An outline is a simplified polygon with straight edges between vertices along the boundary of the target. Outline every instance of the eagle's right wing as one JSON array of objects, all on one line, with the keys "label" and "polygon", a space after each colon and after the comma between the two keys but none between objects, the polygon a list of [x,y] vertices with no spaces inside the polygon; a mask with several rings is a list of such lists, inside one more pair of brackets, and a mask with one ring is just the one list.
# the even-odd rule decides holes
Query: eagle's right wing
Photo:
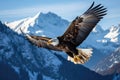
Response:
[{"label": "eagle's right wing", "polygon": [[57,48],[57,47],[50,44],[47,44],[47,43],[51,38],[39,36],[30,35],[25,33],[20,29],[20,30],[25,37],[26,37],[28,41],[32,43],[32,44],[37,46],[40,47],[53,50],[60,51],[61,51],[61,50]]},{"label": "eagle's right wing", "polygon": [[45,48],[53,50],[60,51],[58,48],[50,44],[47,44],[47,43],[51,38],[39,36],[29,35],[30,34],[25,34],[26,38],[33,44],[39,47]]}]

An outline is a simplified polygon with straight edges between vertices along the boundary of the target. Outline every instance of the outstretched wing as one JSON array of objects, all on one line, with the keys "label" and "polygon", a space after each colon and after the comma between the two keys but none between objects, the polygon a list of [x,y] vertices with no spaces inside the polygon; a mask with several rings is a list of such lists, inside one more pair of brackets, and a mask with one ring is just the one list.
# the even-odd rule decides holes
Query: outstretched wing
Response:
[{"label": "outstretched wing", "polygon": [[82,15],[73,20],[69,27],[64,34],[60,37],[59,38],[64,41],[71,43],[71,45],[77,46],[83,42],[92,30],[96,25],[103,17],[105,14],[106,16],[106,11],[107,11],[105,7],[100,4],[96,6],[94,6],[94,1],[93,3],[87,11]]},{"label": "outstretched wing", "polygon": [[34,45],[36,45],[36,46],[45,48],[58,51],[62,51],[61,50],[54,46],[50,44],[47,44],[47,43],[51,38],[39,36],[37,36],[26,34],[23,32],[21,28],[20,29],[20,30],[25,37]]},{"label": "outstretched wing", "polygon": [[51,38],[39,36],[36,36],[25,34],[26,38],[33,44],[39,47],[41,47],[53,50],[60,51],[61,51],[61,50],[54,46],[50,44],[47,44],[47,43]]}]

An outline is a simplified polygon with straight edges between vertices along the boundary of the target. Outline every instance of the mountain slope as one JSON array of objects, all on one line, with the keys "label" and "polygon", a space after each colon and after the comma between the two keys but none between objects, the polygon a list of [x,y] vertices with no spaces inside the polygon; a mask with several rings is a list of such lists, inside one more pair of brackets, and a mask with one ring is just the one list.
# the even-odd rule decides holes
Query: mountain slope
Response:
[{"label": "mountain slope", "polygon": [[[114,65],[113,66],[106,69],[106,70],[98,72],[102,75],[109,75],[113,74],[113,80],[120,80],[120,62],[115,64],[113,62]],[[107,64],[106,63],[106,65],[107,65]]]},{"label": "mountain slope", "polygon": [[[42,76],[41,73],[42,72],[43,74],[44,75],[55,78],[57,74],[58,68],[60,66],[61,62],[62,61],[58,60],[54,54],[51,54],[51,52],[45,49],[40,49],[36,47],[31,45],[25,38],[20,35],[17,34],[8,28],[4,25],[3,26],[0,22],[0,41],[1,39],[0,44],[0,60],[1,60],[7,63],[8,65],[9,63],[11,67],[15,69],[15,70],[22,78],[22,80],[24,79],[23,77],[25,76],[24,74],[22,75],[22,73],[26,73],[26,74],[29,79],[29,80],[33,80],[33,78],[37,78],[37,76]],[[53,74],[48,74],[48,73],[52,73]],[[47,53],[49,54],[44,54]],[[48,61],[49,59],[49,63]],[[42,69],[43,71],[41,71]]]},{"label": "mountain slope", "polygon": [[[95,66],[97,67],[94,68],[96,72],[100,72],[108,70],[115,66],[116,64],[120,63],[120,48],[117,48],[113,53],[106,58],[104,59]],[[114,71],[113,70],[113,72],[114,72]]]},{"label": "mountain slope", "polygon": [[[87,79],[94,80],[103,80],[107,79],[111,80],[113,78],[110,76],[102,76],[96,73],[95,72],[88,69],[81,65],[76,65],[68,61],[56,53],[59,53],[57,52],[49,51],[49,50],[41,48],[38,48],[30,44],[23,36],[18,34],[7,27],[1,23],[0,24],[0,61],[2,62],[1,65],[7,64],[5,66],[11,69],[7,72],[5,67],[1,67],[0,65],[0,72],[1,70],[2,71],[8,75],[5,75],[3,76],[9,77],[9,75],[14,76],[11,74],[9,74],[13,72],[13,73],[17,79],[11,78],[13,80],[57,80],[55,79],[62,80],[89,80]],[[2,80],[6,80],[6,78],[2,76]],[[1,78],[1,76],[0,75],[0,80]],[[1,74],[1,72],[0,73]]]},{"label": "mountain slope", "polygon": [[120,75],[120,63],[117,63],[115,64],[111,67],[101,72],[99,72],[100,74],[105,75],[112,74],[116,74]]}]

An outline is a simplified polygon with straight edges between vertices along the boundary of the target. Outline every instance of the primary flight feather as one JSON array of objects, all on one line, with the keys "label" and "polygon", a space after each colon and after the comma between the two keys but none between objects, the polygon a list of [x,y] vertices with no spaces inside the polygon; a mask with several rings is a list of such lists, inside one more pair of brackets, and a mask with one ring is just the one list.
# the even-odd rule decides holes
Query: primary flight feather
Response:
[{"label": "primary flight feather", "polygon": [[76,64],[82,64],[86,62],[90,58],[92,51],[92,49],[83,49],[75,48],[78,46],[83,42],[92,30],[96,25],[103,17],[103,16],[107,14],[106,13],[107,11],[105,7],[100,4],[99,4],[95,6],[94,5],[94,1],[87,11],[80,16],[76,17],[71,23],[68,28],[62,36],[59,36],[53,39],[51,38],[39,36],[32,35],[26,34],[22,32],[30,42],[39,47],[47,48],[47,49],[59,51],[63,51],[68,54],[68,60],[69,60],[75,63]]}]

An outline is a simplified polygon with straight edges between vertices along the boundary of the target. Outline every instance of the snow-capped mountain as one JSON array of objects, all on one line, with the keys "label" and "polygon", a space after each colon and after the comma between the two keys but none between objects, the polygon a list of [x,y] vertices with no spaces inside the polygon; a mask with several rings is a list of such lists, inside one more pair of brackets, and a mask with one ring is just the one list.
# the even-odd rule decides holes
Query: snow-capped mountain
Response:
[{"label": "snow-capped mountain", "polygon": [[21,33],[20,31],[20,27],[25,33],[28,33],[36,35],[40,35],[45,36],[54,37],[62,35],[62,34],[65,30],[67,27],[69,23],[67,20],[63,19],[55,14],[50,12],[46,13],[48,14],[39,13],[33,17],[31,17],[20,20],[5,24],[15,31],[19,33]]},{"label": "snow-capped mountain", "polygon": [[119,36],[120,32],[120,26],[113,26],[109,29],[109,33],[104,36],[104,38],[108,38],[111,42],[118,42],[119,44],[120,38],[119,39],[120,34]]},{"label": "snow-capped mountain", "polygon": [[112,80],[112,78],[108,76],[102,76],[91,70],[81,65],[76,65],[70,62],[65,59],[60,55],[56,54],[59,52],[54,52],[43,48],[39,48],[35,46],[30,44],[25,38],[25,37],[19,34],[18,34],[4,25],[0,22],[0,59],[0,80]]},{"label": "snow-capped mountain", "polygon": [[[51,12],[49,12],[45,14],[43,13],[39,13],[33,17],[31,17],[24,19],[8,23],[5,24],[15,31],[19,33],[20,33],[20,28],[26,33],[37,35],[44,36],[46,36],[54,38],[54,37],[62,35],[68,27],[68,25],[71,23],[66,20],[55,14]],[[86,40],[82,43],[83,44],[79,46],[85,48],[93,48],[93,56],[91,58],[85,65],[90,68],[93,68],[94,64],[95,65],[102,59],[111,53],[119,46],[120,46],[119,40],[120,38],[120,28],[118,27],[111,27],[111,28],[107,30],[103,30],[101,26],[97,25],[93,30]]]},{"label": "snow-capped mountain", "polygon": [[[120,41],[119,43],[120,39],[119,41],[120,37],[120,27],[111,27],[110,29],[106,30],[101,29],[101,28],[100,26],[96,26],[95,30],[94,28],[92,32],[88,37],[82,44],[82,47],[86,47],[84,48],[88,47],[92,47],[93,49],[93,55],[91,59],[87,64],[89,66],[94,66],[92,67],[93,69],[95,65],[98,64],[99,60],[100,61],[109,55],[116,50],[116,47],[117,49],[120,45]],[[114,31],[111,30],[114,28]],[[118,40],[115,40],[116,39]]]}]

